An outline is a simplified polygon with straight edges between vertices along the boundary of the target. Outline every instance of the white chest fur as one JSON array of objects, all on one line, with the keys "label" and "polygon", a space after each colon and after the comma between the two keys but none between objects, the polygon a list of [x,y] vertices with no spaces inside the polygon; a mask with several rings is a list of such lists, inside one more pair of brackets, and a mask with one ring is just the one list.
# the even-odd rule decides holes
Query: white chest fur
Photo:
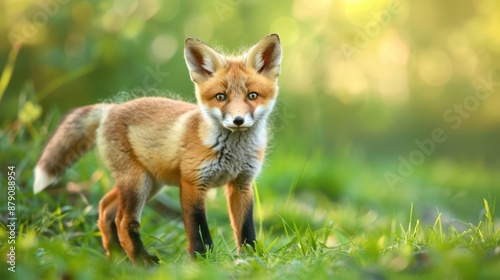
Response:
[{"label": "white chest fur", "polygon": [[233,182],[239,185],[248,185],[257,176],[260,171],[262,163],[258,160],[258,153],[266,144],[266,129],[264,125],[257,125],[245,131],[237,132],[232,132],[226,129],[222,129],[215,131],[206,139],[205,144],[209,145],[216,153],[216,158],[204,163],[200,169],[200,183],[207,187],[216,187],[224,185],[230,182]]}]

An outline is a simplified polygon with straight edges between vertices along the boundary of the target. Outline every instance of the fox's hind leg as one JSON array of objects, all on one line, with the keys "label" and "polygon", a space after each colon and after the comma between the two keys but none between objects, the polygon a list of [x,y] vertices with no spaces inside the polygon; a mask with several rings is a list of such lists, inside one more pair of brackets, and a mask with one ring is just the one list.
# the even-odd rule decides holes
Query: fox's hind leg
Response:
[{"label": "fox's hind leg", "polygon": [[139,265],[150,265],[155,262],[159,261],[157,257],[149,255],[146,250],[140,236],[140,220],[143,208],[145,204],[159,189],[154,183],[153,179],[138,160],[131,145],[127,136],[129,134],[126,118],[130,112],[122,112],[117,109],[114,111],[110,109],[97,132],[97,144],[101,157],[111,171],[115,181],[115,194],[109,195],[112,197],[116,195],[117,206],[116,216],[114,220],[120,245],[127,254],[132,263]]},{"label": "fox's hind leg", "polygon": [[115,222],[121,246],[134,264],[144,265],[148,266],[154,263],[158,263],[159,259],[155,256],[149,255],[143,244],[140,235],[140,220],[142,211],[145,204],[152,192],[153,182],[151,177],[144,171],[139,173],[131,172],[123,173],[117,178],[118,202],[118,207]]},{"label": "fox's hind leg", "polygon": [[115,222],[115,219],[118,206],[118,189],[115,187],[105,195],[101,200],[99,206],[99,215],[98,226],[100,230],[102,237],[102,243],[108,257],[109,259],[111,256],[111,251],[122,251]]}]

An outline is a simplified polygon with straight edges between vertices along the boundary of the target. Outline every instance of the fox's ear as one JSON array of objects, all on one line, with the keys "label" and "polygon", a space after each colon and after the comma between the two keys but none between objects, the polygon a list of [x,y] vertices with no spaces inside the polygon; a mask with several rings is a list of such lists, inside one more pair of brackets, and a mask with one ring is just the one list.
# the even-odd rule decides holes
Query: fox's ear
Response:
[{"label": "fox's ear", "polygon": [[271,79],[274,79],[278,77],[280,73],[281,57],[281,48],[279,36],[276,34],[270,34],[265,37],[258,43],[251,48],[248,53],[246,59],[246,66],[253,68],[259,73]]},{"label": "fox's ear", "polygon": [[184,54],[186,63],[188,68],[190,72],[191,80],[196,83],[202,83],[207,79],[213,76],[216,71],[223,67],[223,62],[220,55],[214,50],[202,42],[196,39],[192,38],[187,38],[185,41],[185,45]]}]

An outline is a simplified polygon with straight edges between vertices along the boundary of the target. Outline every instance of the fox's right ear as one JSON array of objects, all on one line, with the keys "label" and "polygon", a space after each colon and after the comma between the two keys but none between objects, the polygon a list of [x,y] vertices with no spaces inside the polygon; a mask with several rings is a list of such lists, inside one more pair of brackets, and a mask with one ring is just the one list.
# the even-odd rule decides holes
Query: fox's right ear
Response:
[{"label": "fox's right ear", "polygon": [[192,38],[187,38],[185,41],[185,45],[184,54],[187,66],[190,72],[191,80],[196,83],[201,83],[213,76],[215,72],[223,67],[223,62],[220,55],[214,50],[202,42],[196,39]]}]

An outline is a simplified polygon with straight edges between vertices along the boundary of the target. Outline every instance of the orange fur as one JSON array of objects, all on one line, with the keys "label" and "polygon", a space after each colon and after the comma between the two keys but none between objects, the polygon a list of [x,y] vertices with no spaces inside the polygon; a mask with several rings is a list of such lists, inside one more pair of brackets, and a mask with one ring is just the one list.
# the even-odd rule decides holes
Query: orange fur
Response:
[{"label": "orange fur", "polygon": [[196,39],[186,39],[185,55],[191,78],[195,85],[198,105],[159,97],[148,97],[136,99],[122,104],[106,104],[83,107],[68,115],[56,131],[44,150],[36,166],[35,192],[42,190],[61,176],[65,168],[73,163],[96,143],[103,161],[112,172],[116,186],[100,201],[98,222],[104,248],[109,257],[114,245],[122,248],[134,263],[148,265],[159,260],[148,254],[140,237],[140,217],[145,203],[154,197],[163,185],[180,185],[182,213],[188,240],[188,251],[193,257],[198,253],[203,255],[213,245],[206,219],[205,200],[207,189],[225,185],[231,222],[239,248],[246,243],[252,245],[256,241],[252,215],[253,203],[252,182],[259,173],[264,157],[266,145],[266,122],[275,102],[278,93],[277,80],[281,58],[281,49],[278,36],[273,34],[266,37],[244,54],[237,57],[224,56]]}]

